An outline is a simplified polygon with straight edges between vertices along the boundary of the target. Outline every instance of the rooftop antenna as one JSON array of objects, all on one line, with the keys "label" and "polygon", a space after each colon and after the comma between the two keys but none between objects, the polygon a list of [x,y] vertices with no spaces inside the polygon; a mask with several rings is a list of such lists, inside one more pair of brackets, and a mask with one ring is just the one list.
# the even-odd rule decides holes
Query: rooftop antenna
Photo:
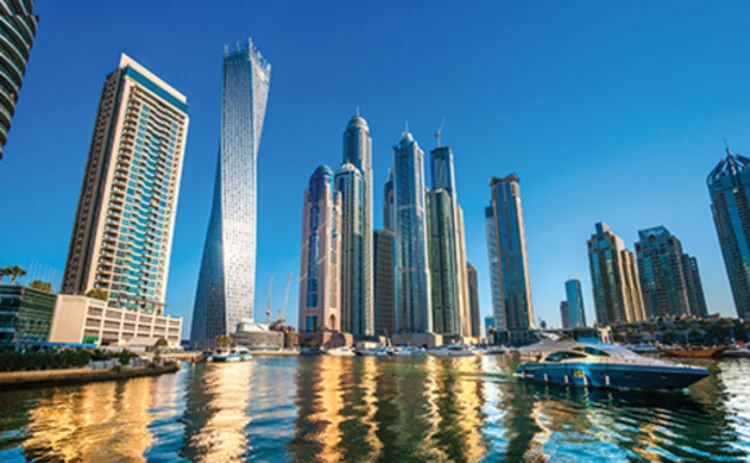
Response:
[{"label": "rooftop antenna", "polygon": [[405,133],[409,132],[409,124],[408,120],[406,121],[405,122]]},{"label": "rooftop antenna", "polygon": [[727,155],[731,155],[731,153],[730,149],[728,145],[728,143],[725,137],[722,137],[725,145],[725,148]]},{"label": "rooftop antenna", "polygon": [[273,275],[271,275],[270,278],[269,287],[269,291],[266,310],[267,322],[267,324],[270,324],[271,306],[272,287],[273,283]]},{"label": "rooftop antenna", "polygon": [[358,105],[356,108],[356,116],[360,116],[360,109]]},{"label": "rooftop antenna", "polygon": [[444,115],[440,126],[435,133],[435,136],[437,140],[437,147],[439,148],[441,145],[441,138],[442,130],[444,126],[447,116],[448,115]]}]

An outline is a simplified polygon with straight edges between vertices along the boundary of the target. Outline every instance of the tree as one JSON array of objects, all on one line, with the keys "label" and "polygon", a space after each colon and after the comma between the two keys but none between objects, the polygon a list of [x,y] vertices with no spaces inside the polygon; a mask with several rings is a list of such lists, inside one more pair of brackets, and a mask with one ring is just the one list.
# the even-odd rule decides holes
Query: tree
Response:
[{"label": "tree", "polygon": [[11,267],[10,266],[5,269],[6,275],[11,276],[11,284],[15,284],[18,277],[24,277],[27,273],[25,269],[24,269],[18,265],[15,265]]},{"label": "tree", "polygon": [[50,282],[46,282],[39,280],[35,280],[31,282],[30,286],[31,288],[50,293],[52,292],[52,285]]},{"label": "tree", "polygon": [[155,344],[155,347],[166,347],[169,345],[166,339],[162,338],[159,338]]},{"label": "tree", "polygon": [[227,347],[232,346],[234,345],[234,341],[230,336],[226,335],[218,335],[216,339],[216,344],[220,347]]},{"label": "tree", "polygon": [[90,290],[84,294],[88,297],[105,301],[107,301],[108,297],[108,293],[106,290],[102,289],[95,288]]},{"label": "tree", "polygon": [[9,269],[7,268],[1,268],[0,271],[0,283],[2,283],[4,277],[6,276],[10,276]]}]

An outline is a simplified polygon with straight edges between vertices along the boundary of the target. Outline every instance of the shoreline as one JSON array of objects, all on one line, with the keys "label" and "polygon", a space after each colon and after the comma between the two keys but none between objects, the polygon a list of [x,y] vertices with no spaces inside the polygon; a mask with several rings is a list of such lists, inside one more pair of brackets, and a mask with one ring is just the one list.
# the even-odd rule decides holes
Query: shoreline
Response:
[{"label": "shoreline", "polygon": [[119,369],[94,370],[90,368],[63,369],[55,370],[7,372],[0,373],[0,391],[21,390],[82,384],[150,376],[158,376],[164,374],[177,372],[181,369],[178,361],[173,364],[153,367],[134,367]]}]

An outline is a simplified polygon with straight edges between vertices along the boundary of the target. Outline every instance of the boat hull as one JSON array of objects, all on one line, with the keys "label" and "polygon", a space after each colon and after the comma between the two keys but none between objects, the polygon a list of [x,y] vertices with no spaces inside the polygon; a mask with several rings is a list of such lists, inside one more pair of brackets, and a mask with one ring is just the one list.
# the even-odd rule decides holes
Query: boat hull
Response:
[{"label": "boat hull", "polygon": [[703,349],[684,350],[662,349],[662,353],[667,356],[671,357],[688,358],[712,358],[717,357],[720,353],[726,349],[722,347],[717,348]]},{"label": "boat hull", "polygon": [[750,350],[742,349],[736,350],[728,350],[721,353],[721,358],[750,358]]},{"label": "boat hull", "polygon": [[656,390],[661,389],[683,389],[709,375],[708,369],[703,368],[675,366],[676,367],[664,366],[642,365],[637,366],[622,364],[592,363],[571,363],[554,364],[546,363],[525,363],[518,366],[515,376],[523,379],[553,384],[598,387],[603,388]]},{"label": "boat hull", "polygon": [[230,354],[228,355],[215,355],[211,357],[211,361],[217,363],[227,363],[240,362],[245,361],[250,359],[251,357],[250,355]]}]

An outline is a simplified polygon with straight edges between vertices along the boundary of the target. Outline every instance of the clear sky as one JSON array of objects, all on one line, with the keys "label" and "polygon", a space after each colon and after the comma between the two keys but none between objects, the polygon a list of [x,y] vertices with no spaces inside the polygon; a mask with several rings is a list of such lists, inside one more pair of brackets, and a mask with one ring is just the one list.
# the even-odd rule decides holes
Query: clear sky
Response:
[{"label": "clear sky", "polygon": [[273,66],[267,114],[259,155],[258,261],[255,316],[263,320],[269,276],[274,274],[273,313],[281,306],[287,273],[295,273],[287,317],[296,320],[302,199],[310,173],[322,162],[336,169],[341,161],[343,129],[358,105],[370,125],[373,142],[376,226],[382,226],[382,187],[391,163],[391,147],[399,140],[405,120],[425,151],[435,146],[434,131],[447,114],[442,141],[454,149],[459,201],[465,213],[468,258],[478,269],[482,314],[491,312],[483,212],[490,198],[488,178],[516,172],[520,177],[535,315],[557,326],[566,277],[577,274],[582,279],[588,320],[595,320],[586,244],[596,221],[606,221],[632,250],[639,229],[662,224],[682,240],[684,249],[699,259],[709,311],[736,316],[710,211],[705,177],[723,154],[722,135],[738,153],[750,153],[750,59],[750,8],[746,2],[644,1],[640,2],[560,1],[512,2],[374,1],[306,2],[266,1],[156,1],[39,1],[40,24],[0,172],[2,226],[0,230],[0,265],[46,265],[62,273],[100,92],[106,74],[117,68],[120,52],[125,52],[188,96],[191,117],[168,286],[168,313],[186,316],[184,336],[188,336],[201,254],[206,233],[219,138],[222,46],[251,37]]}]

